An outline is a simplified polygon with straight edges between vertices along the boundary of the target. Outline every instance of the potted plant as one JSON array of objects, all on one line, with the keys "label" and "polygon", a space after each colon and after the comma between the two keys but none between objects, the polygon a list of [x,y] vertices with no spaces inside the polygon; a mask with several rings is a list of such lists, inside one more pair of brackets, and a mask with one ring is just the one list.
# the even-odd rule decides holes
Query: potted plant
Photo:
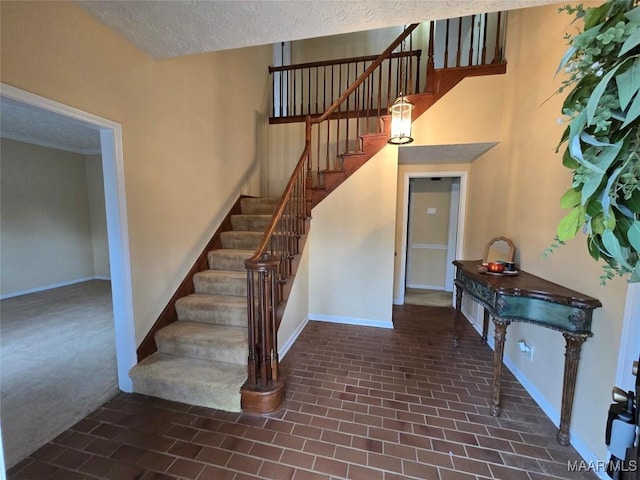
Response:
[{"label": "potted plant", "polygon": [[569,47],[561,61],[559,71],[563,69],[567,75],[557,93],[569,91],[561,109],[568,123],[557,150],[564,146],[563,165],[573,171],[572,184],[560,201],[562,208],[571,209],[558,225],[556,241],[552,249],[572,238],[581,230],[586,234],[588,251],[596,261],[601,259],[605,262],[602,282],[619,275],[630,274],[630,282],[640,282],[640,5],[638,0],[610,0],[598,7],[585,9],[581,6],[566,6],[560,9],[584,21],[584,29],[574,36],[568,35]]}]

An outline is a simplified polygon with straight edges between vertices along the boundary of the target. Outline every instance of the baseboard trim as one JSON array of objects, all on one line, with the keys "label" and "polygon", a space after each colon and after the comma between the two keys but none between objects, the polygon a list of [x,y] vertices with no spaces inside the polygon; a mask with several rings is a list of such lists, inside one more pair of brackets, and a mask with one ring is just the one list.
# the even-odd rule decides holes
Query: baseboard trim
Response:
[{"label": "baseboard trim", "polygon": [[309,320],[316,321],[323,321],[332,323],[336,323],[352,325],[367,326],[381,328],[393,329],[393,322],[391,321],[364,319],[348,317],[314,314],[309,314]]},{"label": "baseboard trim", "polygon": [[88,281],[93,280],[109,280],[110,282],[110,277],[94,276],[92,277],[85,277],[73,280],[34,288],[10,293],[6,294],[0,295],[0,300],[2,300],[24,295],[53,289],[71,285]]},{"label": "baseboard trim", "polygon": [[445,291],[445,286],[443,285],[420,284],[409,284],[409,283],[405,286],[408,288],[424,290],[436,290]]},{"label": "baseboard trim", "polygon": [[302,331],[309,321],[309,317],[306,317],[296,329],[287,341],[283,345],[279,352],[280,361],[282,360],[298,338]]},{"label": "baseboard trim", "polygon": [[[507,368],[516,378],[556,427],[559,427],[560,412],[552,406],[544,397],[538,389],[532,384],[521,370],[519,370],[515,364],[507,354],[504,354],[503,363]],[[604,461],[597,456],[574,430],[570,428],[570,443],[576,450],[583,459],[587,465],[599,465]],[[470,312],[462,310],[463,315],[480,335],[482,334],[482,322],[474,322],[470,317]],[[597,476],[603,480],[610,480],[605,471],[593,471]],[[490,335],[487,341],[487,345],[494,351],[494,340]]]}]

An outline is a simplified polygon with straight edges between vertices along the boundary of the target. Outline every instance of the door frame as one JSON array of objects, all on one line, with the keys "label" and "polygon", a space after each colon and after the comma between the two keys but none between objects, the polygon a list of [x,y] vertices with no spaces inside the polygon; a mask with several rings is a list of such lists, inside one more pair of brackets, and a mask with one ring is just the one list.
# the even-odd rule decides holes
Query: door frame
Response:
[{"label": "door frame", "polygon": [[632,373],[632,366],[634,361],[638,361],[638,356],[640,353],[640,324],[637,322],[640,317],[640,282],[633,283],[629,282],[627,288],[627,293],[623,321],[616,377],[616,386],[626,391],[635,391],[636,378]]},{"label": "door frame", "polygon": [[104,180],[105,203],[112,292],[118,383],[120,390],[132,393],[133,387],[128,372],[137,363],[130,259],[123,157],[121,124],[25,91],[0,82],[0,95],[26,104],[78,120],[100,131],[103,176]]},{"label": "door frame", "polygon": [[[406,278],[407,244],[408,234],[409,212],[409,183],[412,178],[433,178],[437,177],[452,178],[460,178],[460,184],[458,208],[458,213],[456,225],[457,232],[455,246],[455,258],[462,258],[463,254],[464,234],[464,229],[466,214],[466,203],[468,184],[468,172],[464,171],[445,171],[437,172],[432,171],[428,172],[406,172],[404,175],[404,193],[402,215],[402,237],[400,251],[400,272],[399,279],[401,287],[399,288],[397,304],[404,305]],[[452,265],[447,265],[447,271],[454,268]]]}]

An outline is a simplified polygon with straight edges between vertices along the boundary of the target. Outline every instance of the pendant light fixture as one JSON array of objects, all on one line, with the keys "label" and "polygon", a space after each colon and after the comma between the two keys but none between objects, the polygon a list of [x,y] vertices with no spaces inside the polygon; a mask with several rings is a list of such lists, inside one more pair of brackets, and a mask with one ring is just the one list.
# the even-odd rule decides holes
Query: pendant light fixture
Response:
[{"label": "pendant light fixture", "polygon": [[391,114],[391,130],[389,144],[398,145],[410,144],[414,140],[411,136],[411,128],[413,104],[407,100],[403,93],[404,83],[404,78],[406,66],[406,60],[403,54],[405,40],[403,39],[400,45],[400,57],[398,62],[399,76],[398,74],[399,82],[398,89],[400,93],[398,97],[389,109]]}]

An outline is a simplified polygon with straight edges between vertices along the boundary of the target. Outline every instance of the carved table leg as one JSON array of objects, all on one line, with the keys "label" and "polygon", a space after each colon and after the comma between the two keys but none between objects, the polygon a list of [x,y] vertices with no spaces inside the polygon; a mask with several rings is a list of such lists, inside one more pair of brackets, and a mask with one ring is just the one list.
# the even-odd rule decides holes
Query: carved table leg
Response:
[{"label": "carved table leg", "polygon": [[586,341],[587,336],[583,334],[578,334],[566,332],[563,335],[566,341],[565,362],[563,385],[561,410],[559,430],[557,436],[558,443],[562,445],[569,445],[570,438],[569,429],[575,390],[577,372],[581,349],[582,344]]},{"label": "carved table leg", "polygon": [[462,315],[461,310],[462,296],[463,292],[463,288],[456,281],[456,309],[454,319],[454,332],[453,347],[455,348],[459,347],[460,341],[461,319]]},{"label": "carved table leg", "polygon": [[482,335],[482,341],[483,343],[487,343],[488,328],[489,324],[490,315],[487,309],[485,307],[484,310],[483,324]]},{"label": "carved table leg", "polygon": [[504,346],[507,328],[510,323],[509,321],[493,318],[495,328],[494,335],[495,343],[494,348],[493,375],[492,398],[490,411],[492,416],[499,416],[501,411],[500,401],[501,379],[502,368],[503,364]]}]

